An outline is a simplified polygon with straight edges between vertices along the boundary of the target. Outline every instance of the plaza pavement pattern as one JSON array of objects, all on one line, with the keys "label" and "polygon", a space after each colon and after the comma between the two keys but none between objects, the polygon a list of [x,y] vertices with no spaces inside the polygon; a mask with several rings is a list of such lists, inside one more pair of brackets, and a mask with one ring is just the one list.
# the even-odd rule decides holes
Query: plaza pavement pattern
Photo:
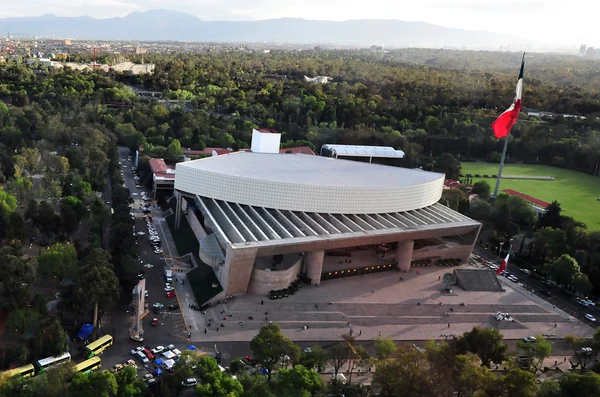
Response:
[{"label": "plaza pavement pattern", "polygon": [[[280,324],[285,335],[296,341],[326,341],[337,340],[352,330],[353,336],[359,340],[371,340],[380,336],[397,340],[415,340],[444,339],[446,335],[459,335],[476,327],[494,327],[500,330],[506,339],[520,339],[528,335],[552,334],[555,339],[571,334],[590,338],[594,330],[518,285],[499,277],[506,292],[467,292],[454,287],[454,296],[446,296],[441,293],[442,283],[439,279],[450,268],[434,267],[412,269],[408,274],[393,271],[333,280],[323,281],[318,287],[306,286],[287,298],[273,300],[259,296],[242,296],[208,309],[206,314],[187,308],[194,301],[188,284],[177,286],[183,311],[190,329],[192,341],[203,342],[249,341],[256,335],[261,326],[271,321]],[[496,321],[493,315],[499,311],[510,314],[516,321]],[[473,269],[475,265],[463,265],[462,268]]]}]

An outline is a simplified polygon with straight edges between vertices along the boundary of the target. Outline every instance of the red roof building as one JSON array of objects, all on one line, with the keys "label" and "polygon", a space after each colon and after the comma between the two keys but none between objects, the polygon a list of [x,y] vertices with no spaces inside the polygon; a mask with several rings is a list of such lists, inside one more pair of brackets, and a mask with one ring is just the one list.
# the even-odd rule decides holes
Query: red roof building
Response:
[{"label": "red roof building", "polygon": [[282,153],[297,153],[309,155],[316,155],[312,149],[308,146],[300,146],[298,147],[280,148],[279,152]]},{"label": "red roof building", "polygon": [[165,163],[163,159],[151,158],[149,162],[153,175],[153,196],[156,197],[157,190],[170,190],[174,188],[175,176],[175,168],[170,166]]}]

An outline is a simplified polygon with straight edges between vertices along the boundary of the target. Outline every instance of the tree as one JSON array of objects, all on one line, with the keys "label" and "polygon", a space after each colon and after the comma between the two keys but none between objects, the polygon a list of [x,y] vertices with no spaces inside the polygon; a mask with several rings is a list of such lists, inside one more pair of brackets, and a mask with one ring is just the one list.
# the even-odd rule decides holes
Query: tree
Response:
[{"label": "tree", "polygon": [[140,397],[145,396],[146,386],[140,377],[137,376],[137,372],[135,368],[130,366],[125,366],[123,369],[116,373],[115,377],[117,382],[118,389],[117,396],[122,397]]},{"label": "tree", "polygon": [[[237,397],[242,393],[243,388],[240,382],[227,375],[221,371],[216,361],[213,357],[203,356],[198,358],[191,368],[199,379],[199,383],[196,388],[197,395],[203,397]],[[181,375],[181,370],[179,370],[177,375]]]},{"label": "tree", "polygon": [[553,379],[546,379],[541,385],[537,395],[539,397],[561,397],[561,388],[559,382]]},{"label": "tree", "polygon": [[521,340],[517,342],[517,348],[519,352],[523,355],[527,357],[531,369],[535,374],[543,365],[543,361],[548,357],[549,357],[552,351],[552,344],[548,341],[544,339],[541,335],[536,335],[536,342],[528,342]]},{"label": "tree", "polygon": [[14,330],[19,333],[21,337],[27,337],[31,338],[36,333],[40,326],[40,317],[39,313],[31,309],[27,308],[28,309],[15,310],[10,313],[7,324],[7,328],[10,330]]},{"label": "tree", "polygon": [[589,372],[582,375],[573,373],[569,374],[561,379],[559,380],[562,396],[566,397],[577,396],[600,396],[600,375],[593,372]]},{"label": "tree", "polygon": [[88,266],[81,271],[77,283],[77,287],[82,295],[85,294],[90,302],[94,304],[94,317],[93,324],[97,327],[97,321],[98,311],[100,306],[105,309],[111,308],[119,300],[119,283],[117,278],[111,268],[99,265]]},{"label": "tree", "polygon": [[69,339],[67,334],[57,319],[51,318],[43,322],[36,339],[36,344],[38,344],[39,355],[46,357],[59,355],[69,350]]},{"label": "tree", "polygon": [[586,339],[578,337],[573,335],[567,335],[564,339],[568,346],[570,346],[573,351],[573,357],[575,357],[577,364],[583,373],[584,372],[588,364],[594,360],[598,352],[596,346],[589,351],[585,348],[592,348],[592,343]]},{"label": "tree", "polygon": [[457,339],[456,345],[458,352],[463,353],[470,352],[478,356],[481,360],[483,366],[489,367],[491,362],[499,364],[503,362],[506,358],[507,350],[507,346],[502,342],[503,336],[496,328],[483,328],[475,327],[470,331],[465,333]]},{"label": "tree", "polygon": [[329,359],[328,353],[319,345],[313,345],[309,353],[303,353],[300,360],[300,364],[304,365],[306,368],[315,370],[318,372],[323,372]]},{"label": "tree", "polygon": [[382,397],[393,397],[397,396],[410,397],[420,397],[430,395],[431,386],[428,371],[427,358],[425,354],[414,349],[406,350],[399,347],[396,355],[393,359],[380,362],[376,368],[372,383],[376,386],[380,388]]},{"label": "tree", "polygon": [[444,173],[446,175],[446,179],[452,179],[457,180],[461,172],[461,164],[457,161],[455,157],[448,153],[444,153],[435,159],[434,170],[436,172]]},{"label": "tree", "polygon": [[375,351],[376,357],[380,360],[384,360],[393,355],[397,348],[396,343],[392,340],[379,337],[375,341]]},{"label": "tree", "polygon": [[73,244],[68,244],[56,243],[38,256],[38,270],[39,274],[51,280],[54,276],[55,277],[62,281],[66,278],[74,278],[76,274],[78,265],[77,260],[77,253]]},{"label": "tree", "polygon": [[118,390],[117,380],[112,372],[108,371],[102,371],[89,374],[77,373],[74,376],[68,389],[69,395],[76,397],[110,397],[115,396]]},{"label": "tree", "polygon": [[546,227],[535,232],[533,237],[534,241],[535,256],[543,261],[546,259],[553,260],[568,251],[567,239],[566,234],[563,230]]},{"label": "tree", "polygon": [[164,154],[164,158],[165,162],[170,163],[175,163],[183,161],[183,154],[181,146],[179,140],[175,139],[169,145],[166,149]]},{"label": "tree", "polygon": [[349,358],[349,352],[347,344],[344,342],[338,342],[330,348],[329,352],[331,361],[334,371],[334,377],[336,380],[338,375],[339,371],[347,361]]},{"label": "tree", "polygon": [[300,355],[300,349],[289,339],[282,334],[279,324],[274,323],[262,326],[260,332],[250,341],[250,347],[256,360],[268,371],[268,379],[270,383],[272,370],[276,368],[279,364],[282,356],[288,355],[294,363]]},{"label": "tree", "polygon": [[301,365],[297,365],[290,369],[280,369],[277,373],[277,381],[273,388],[276,392],[277,396],[286,397],[308,397],[316,395],[324,391],[325,386],[319,374],[312,370],[307,369]]},{"label": "tree", "polygon": [[491,188],[487,181],[479,181],[474,184],[472,189],[471,192],[478,195],[480,199],[486,200],[490,197]]},{"label": "tree", "polygon": [[535,397],[537,392],[536,380],[534,374],[517,368],[511,370],[502,378],[506,392],[506,397]]},{"label": "tree", "polygon": [[587,296],[587,294],[591,292],[594,288],[586,274],[578,273],[573,279],[571,284],[575,289],[580,296]]},{"label": "tree", "polygon": [[546,209],[544,213],[540,216],[538,224],[538,228],[544,228],[549,227],[555,229],[561,229],[561,215],[562,209],[559,203],[555,199]]},{"label": "tree", "polygon": [[562,285],[570,285],[574,280],[577,275],[581,273],[578,265],[574,258],[566,254],[563,254],[557,259],[551,262],[544,266],[543,270],[548,273],[553,280]]},{"label": "tree", "polygon": [[17,202],[16,197],[2,189],[0,189],[0,207],[8,214],[9,214],[15,211],[17,207]]},{"label": "tree", "polygon": [[468,199],[465,193],[461,190],[457,188],[452,188],[443,190],[442,195],[439,202],[448,207],[456,211],[463,213],[465,212],[469,204]]},{"label": "tree", "polygon": [[34,222],[35,224],[43,235],[48,238],[52,236],[57,230],[56,226],[60,223],[60,219],[58,218],[52,205],[45,201],[39,203],[37,214]]},{"label": "tree", "polygon": [[22,241],[26,235],[26,226],[22,216],[17,212],[13,212],[9,215],[8,222],[8,227],[9,231],[8,236],[11,239]]},{"label": "tree", "polygon": [[482,222],[489,222],[492,218],[492,205],[488,202],[482,199],[478,199],[471,202],[469,206],[469,216],[473,218]]}]

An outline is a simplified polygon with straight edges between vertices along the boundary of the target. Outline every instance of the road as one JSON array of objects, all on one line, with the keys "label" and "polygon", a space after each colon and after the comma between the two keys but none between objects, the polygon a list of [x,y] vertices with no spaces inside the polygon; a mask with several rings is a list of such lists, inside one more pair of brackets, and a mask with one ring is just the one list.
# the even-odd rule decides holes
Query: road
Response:
[{"label": "road", "polygon": [[[568,296],[560,288],[543,285],[541,280],[536,279],[520,271],[520,269],[509,261],[506,269],[520,279],[518,281],[524,283],[528,290],[533,290],[538,297],[547,301],[567,313],[594,328],[598,328],[598,324],[590,321],[585,318],[585,314],[592,314],[595,318],[600,318],[600,309],[593,307],[585,307],[577,303],[573,298]],[[489,261],[493,262],[499,265],[503,259],[497,256],[495,252],[491,252],[480,247],[475,247],[474,253]],[[550,291],[551,297],[539,292],[541,291]]]},{"label": "road", "polygon": [[[189,344],[186,339],[187,332],[184,320],[179,310],[169,311],[168,306],[172,304],[178,304],[177,298],[165,298],[164,267],[165,263],[162,255],[155,254],[147,239],[147,234],[137,238],[138,253],[140,264],[152,264],[152,268],[144,268],[146,287],[148,294],[147,300],[150,312],[142,321],[142,325],[144,332],[144,346],[153,347],[160,345],[166,346],[172,343],[181,350]],[[129,339],[129,327],[131,327],[129,294],[123,294],[124,298],[115,309],[112,314],[112,322],[110,331],[114,338],[114,344],[102,356],[103,368],[109,368],[118,363],[122,363],[131,358],[130,351],[139,344]],[[137,188],[131,168],[132,162],[127,160],[129,153],[127,148],[119,147],[119,154],[125,185],[131,192],[133,200],[141,200],[140,194],[145,189]],[[135,232],[143,231],[147,233],[147,224],[140,212],[135,220]],[[164,309],[158,314],[152,313],[152,304],[158,302],[164,304]],[[159,318],[159,325],[155,327],[150,325],[153,318]],[[139,212],[139,203],[134,204],[134,212]]]}]

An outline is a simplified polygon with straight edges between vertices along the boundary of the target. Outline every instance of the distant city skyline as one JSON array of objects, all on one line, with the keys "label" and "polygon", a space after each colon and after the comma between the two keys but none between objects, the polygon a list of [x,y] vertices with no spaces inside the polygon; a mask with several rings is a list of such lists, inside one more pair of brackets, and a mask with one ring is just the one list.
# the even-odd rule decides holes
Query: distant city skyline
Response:
[{"label": "distant city skyline", "polygon": [[589,0],[573,0],[566,2],[555,0],[538,1],[534,0],[426,0],[422,2],[403,0],[372,0],[368,2],[356,0],[308,0],[295,4],[278,0],[258,0],[251,2],[244,0],[171,0],[167,2],[156,0],[30,0],[25,2],[8,2],[0,8],[0,18],[53,14],[59,16],[90,16],[96,18],[122,17],[133,12],[157,9],[166,9],[188,13],[204,20],[256,20],[289,17],[319,20],[341,21],[355,19],[395,19],[407,21],[420,21],[453,28],[488,31],[507,34],[541,43],[560,45],[578,46],[583,43],[600,47],[600,43],[596,43],[598,30],[596,19],[600,12],[600,3]]}]

